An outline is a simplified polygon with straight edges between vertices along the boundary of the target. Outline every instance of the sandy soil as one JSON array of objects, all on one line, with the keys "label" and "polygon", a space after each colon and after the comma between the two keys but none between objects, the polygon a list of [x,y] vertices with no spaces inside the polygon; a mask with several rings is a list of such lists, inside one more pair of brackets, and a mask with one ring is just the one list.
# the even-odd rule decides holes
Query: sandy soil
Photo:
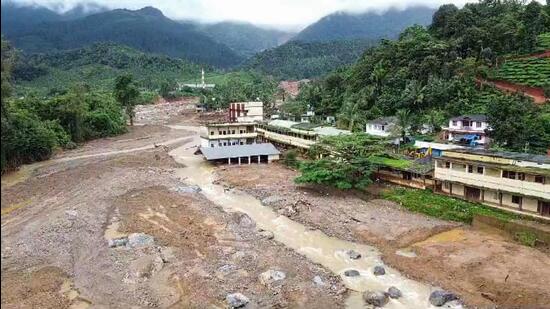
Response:
[{"label": "sandy soil", "polygon": [[[159,125],[136,126],[128,133],[118,137],[94,141],[79,149],[62,153],[52,160],[26,167],[22,176],[14,175],[15,182],[2,178],[1,257],[2,308],[86,308],[90,306],[104,308],[187,308],[226,307],[225,298],[228,293],[240,292],[250,299],[249,308],[276,307],[343,308],[346,290],[338,277],[259,232],[252,220],[243,214],[225,212],[188,187],[174,176],[174,169],[182,167],[166,154],[171,149],[178,146],[192,133]],[[144,233],[153,237],[155,241],[138,247],[127,246],[109,247],[107,238],[123,236],[132,233]],[[259,279],[259,275],[268,270],[285,271],[286,279],[265,286]],[[319,275],[324,285],[315,284],[312,279]],[[153,147],[175,139],[179,140],[166,146]]]},{"label": "sandy soil", "polygon": [[344,194],[338,191],[319,187],[299,186],[292,182],[297,173],[279,164],[273,164],[268,166],[224,166],[217,169],[219,181],[229,186],[238,187],[262,199],[263,203],[274,208],[293,219],[331,235],[362,243],[373,244],[383,252],[385,262],[393,266],[412,278],[444,287],[459,294],[467,304],[480,307],[497,306],[507,308],[547,308],[550,300],[550,256],[538,250],[520,245],[493,230],[478,230],[408,212],[390,201],[366,198],[355,193]]}]

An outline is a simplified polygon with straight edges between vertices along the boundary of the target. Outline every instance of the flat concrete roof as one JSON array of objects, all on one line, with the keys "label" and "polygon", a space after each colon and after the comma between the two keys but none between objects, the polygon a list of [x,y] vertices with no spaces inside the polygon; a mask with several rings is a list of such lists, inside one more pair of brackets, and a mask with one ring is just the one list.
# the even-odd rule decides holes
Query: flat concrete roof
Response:
[{"label": "flat concrete roof", "polygon": [[226,159],[228,158],[245,157],[263,155],[275,155],[281,153],[270,143],[259,143],[257,144],[235,145],[228,146],[214,147],[201,147],[200,150],[204,157],[208,160]]}]

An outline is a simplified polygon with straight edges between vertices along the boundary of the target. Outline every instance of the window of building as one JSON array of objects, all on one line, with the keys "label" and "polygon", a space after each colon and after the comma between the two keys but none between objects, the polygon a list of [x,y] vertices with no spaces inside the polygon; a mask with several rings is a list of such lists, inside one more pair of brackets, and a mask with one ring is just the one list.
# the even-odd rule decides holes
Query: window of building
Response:
[{"label": "window of building", "polygon": [[452,122],[452,126],[455,126],[456,128],[457,124],[457,121],[453,120]]},{"label": "window of building", "polygon": [[446,163],[445,161],[445,168],[450,168],[451,167],[451,163],[447,161]]},{"label": "window of building", "polygon": [[235,134],[235,129],[234,131],[233,129],[231,134]]},{"label": "window of building", "polygon": [[518,204],[521,204],[522,200],[522,197],[520,196],[512,195],[512,203],[520,205]]},{"label": "window of building", "polygon": [[223,142],[223,146],[227,146],[227,142]]},{"label": "window of building", "polygon": [[468,165],[468,173],[473,173],[473,166],[472,165]]},{"label": "window of building", "polygon": [[211,130],[210,135],[214,135],[214,131],[212,131]]},{"label": "window of building", "polygon": [[478,121],[476,122],[475,123],[476,128],[481,128],[481,122]]},{"label": "window of building", "polygon": [[214,144],[212,142],[211,147],[214,147]]},{"label": "window of building", "polygon": [[545,182],[545,177],[540,175],[536,175],[534,178],[535,182],[538,183],[544,184]]},{"label": "window of building", "polygon": [[240,130],[240,134],[243,134],[244,132],[244,130]]},{"label": "window of building", "polygon": [[224,136],[225,134],[226,136],[226,131],[225,130],[222,132]]},{"label": "window of building", "polygon": [[446,182],[444,182],[444,187],[445,189],[449,189],[450,187],[450,186],[449,182],[444,181]]},{"label": "window of building", "polygon": [[516,172],[510,171],[503,171],[502,177],[504,178],[515,179],[516,179]]},{"label": "window of building", "polygon": [[243,145],[245,143],[242,141],[241,140],[240,145]]},{"label": "window of building", "polygon": [[494,193],[493,191],[493,200],[498,200],[499,198],[499,193],[495,191]]},{"label": "window of building", "polygon": [[520,172],[518,173],[517,174],[517,179],[520,180],[524,181],[525,179],[525,174]]},{"label": "window of building", "polygon": [[478,166],[477,169],[477,173],[479,174],[483,174],[484,172],[484,167],[480,166]]},{"label": "window of building", "polygon": [[221,142],[217,143],[220,145],[218,146],[222,146],[222,143]]},{"label": "window of building", "polygon": [[464,127],[466,127],[470,126],[470,121],[467,120],[463,120],[462,123]]},{"label": "window of building", "polygon": [[384,131],[385,130],[385,126],[381,126],[381,130]]}]

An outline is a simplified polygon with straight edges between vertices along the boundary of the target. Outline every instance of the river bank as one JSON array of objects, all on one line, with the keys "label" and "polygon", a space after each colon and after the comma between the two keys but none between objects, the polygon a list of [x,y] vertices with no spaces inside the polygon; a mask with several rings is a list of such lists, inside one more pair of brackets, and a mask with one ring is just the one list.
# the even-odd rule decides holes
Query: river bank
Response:
[{"label": "river bank", "polygon": [[457,292],[468,305],[483,307],[499,305],[505,307],[546,306],[550,295],[550,290],[546,289],[550,275],[550,257],[544,252],[515,243],[509,236],[492,229],[482,230],[409,212],[392,202],[378,199],[364,200],[364,196],[321,187],[298,186],[292,181],[298,174],[279,164],[266,166],[224,166],[217,168],[218,183],[241,189],[257,197],[265,206],[270,207],[294,220],[333,236],[355,242],[372,244],[381,250],[383,261],[413,278]]}]

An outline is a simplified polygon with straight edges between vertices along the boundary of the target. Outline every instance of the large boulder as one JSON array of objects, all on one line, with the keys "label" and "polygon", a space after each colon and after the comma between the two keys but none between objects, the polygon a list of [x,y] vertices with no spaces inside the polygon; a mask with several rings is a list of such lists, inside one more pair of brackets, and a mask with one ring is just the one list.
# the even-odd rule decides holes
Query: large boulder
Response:
[{"label": "large boulder", "polygon": [[397,299],[401,297],[402,296],[402,292],[397,288],[393,286],[388,289],[387,294],[390,298],[395,299]]},{"label": "large boulder", "polygon": [[358,252],[354,250],[349,250],[347,251],[346,252],[347,256],[351,259],[355,260],[361,258],[361,254]]},{"label": "large boulder", "polygon": [[363,298],[366,303],[377,307],[382,307],[389,301],[388,296],[386,293],[378,291],[367,291],[363,293]]},{"label": "large boulder", "polygon": [[450,292],[442,290],[436,290],[431,293],[429,299],[430,303],[435,306],[442,306],[446,303],[450,301],[458,299],[458,297],[454,294]]},{"label": "large boulder", "polygon": [[239,308],[243,307],[248,304],[250,300],[247,297],[240,293],[234,293],[226,295],[226,301],[228,304],[230,308]]},{"label": "large boulder", "polygon": [[286,274],[284,272],[276,270],[267,270],[259,275],[259,279],[262,284],[266,286],[270,286],[273,284],[286,278]]},{"label": "large boulder", "polygon": [[133,248],[140,247],[145,247],[154,245],[154,239],[152,236],[142,233],[133,233],[128,236],[128,245]]},{"label": "large boulder", "polygon": [[350,277],[355,277],[360,276],[360,275],[359,271],[352,269],[350,270],[346,270],[344,273],[345,276]]},{"label": "large boulder", "polygon": [[384,267],[380,266],[375,266],[373,271],[374,275],[378,276],[383,275],[385,275],[385,271]]}]

